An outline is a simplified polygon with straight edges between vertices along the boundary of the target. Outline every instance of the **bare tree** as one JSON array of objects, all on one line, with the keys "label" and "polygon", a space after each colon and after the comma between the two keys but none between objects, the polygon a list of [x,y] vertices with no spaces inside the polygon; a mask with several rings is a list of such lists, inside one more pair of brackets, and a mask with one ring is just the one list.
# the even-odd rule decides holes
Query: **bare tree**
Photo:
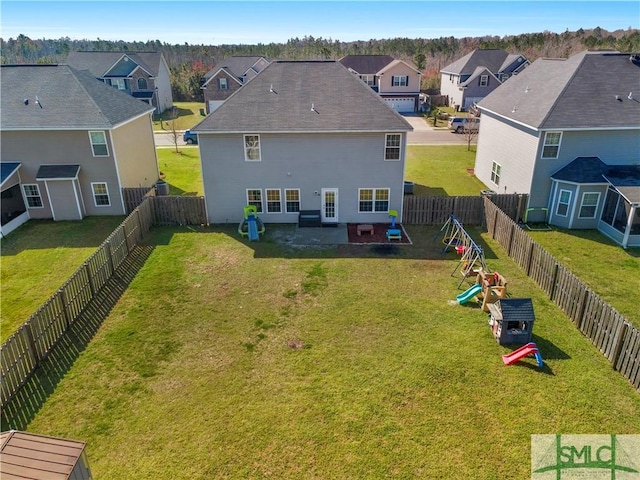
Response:
[{"label": "bare tree", "polygon": [[467,123],[466,122],[463,131],[464,137],[467,143],[467,150],[470,151],[472,142],[476,140],[478,135],[479,130],[479,126],[473,126]]},{"label": "bare tree", "polygon": [[177,109],[174,106],[169,113],[169,119],[167,123],[172,140],[175,147],[175,153],[177,154],[181,153],[178,147],[178,140],[180,136],[180,132],[178,128],[179,121]]}]

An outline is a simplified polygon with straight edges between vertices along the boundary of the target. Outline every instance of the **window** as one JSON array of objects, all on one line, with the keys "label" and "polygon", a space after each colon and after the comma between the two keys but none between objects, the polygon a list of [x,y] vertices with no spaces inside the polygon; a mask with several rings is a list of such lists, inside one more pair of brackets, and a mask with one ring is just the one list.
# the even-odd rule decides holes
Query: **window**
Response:
[{"label": "window", "polygon": [[101,131],[90,131],[89,134],[93,152],[93,156],[98,157],[105,156],[109,155],[105,132]]},{"label": "window", "polygon": [[409,86],[408,85],[408,76],[392,76],[392,86],[397,87]]},{"label": "window", "polygon": [[96,207],[106,206],[110,206],[110,200],[107,185],[106,183],[91,183],[94,198],[94,202]]},{"label": "window", "polygon": [[600,193],[594,192],[585,192],[582,197],[582,200],[579,212],[579,218],[585,218],[590,219],[595,218],[598,204],[599,204]]},{"label": "window", "polygon": [[110,80],[111,84],[113,87],[118,89],[119,90],[126,90],[126,83],[125,79],[121,78],[115,78]]},{"label": "window", "polygon": [[300,189],[285,189],[286,213],[296,213],[300,211]]},{"label": "window", "polygon": [[137,79],[137,86],[138,90],[147,90],[148,88],[148,84],[146,79],[141,77]]},{"label": "window", "polygon": [[385,188],[378,189],[369,188],[365,189],[359,189],[359,212],[388,212],[389,208],[389,189]]},{"label": "window", "polygon": [[23,189],[27,204],[29,208],[43,208],[43,204],[38,185],[36,184],[23,184]]},{"label": "window", "polygon": [[479,85],[482,86],[487,86],[489,82],[489,78],[488,75],[481,75],[479,81]]},{"label": "window", "polygon": [[263,213],[262,204],[262,197],[260,189],[248,189],[247,192],[247,204],[255,206],[257,209],[257,213]]},{"label": "window", "polygon": [[245,155],[245,161],[261,161],[260,143],[260,139],[259,135],[244,135]]},{"label": "window", "polygon": [[219,89],[222,90],[226,90],[228,87],[226,78],[220,78],[219,81]]},{"label": "window", "polygon": [[373,75],[361,75],[360,77],[363,81],[363,82],[369,86],[375,86],[375,76]]},{"label": "window", "polygon": [[281,198],[279,189],[266,189],[267,213],[281,213],[282,209],[281,208]]},{"label": "window", "polygon": [[542,154],[542,158],[548,158],[553,159],[558,158],[559,148],[560,147],[562,132],[546,132],[545,134],[543,150]]},{"label": "window", "polygon": [[558,203],[556,211],[556,215],[565,217],[568,215],[569,207],[571,202],[571,198],[572,192],[567,190],[560,190],[560,194],[559,196]]},{"label": "window", "polygon": [[401,138],[401,134],[386,134],[385,139],[385,160],[400,160],[401,144],[400,146]]},{"label": "window", "polygon": [[494,161],[492,164],[491,177],[491,181],[497,185],[501,184],[500,183],[501,170],[501,166],[496,162]]}]

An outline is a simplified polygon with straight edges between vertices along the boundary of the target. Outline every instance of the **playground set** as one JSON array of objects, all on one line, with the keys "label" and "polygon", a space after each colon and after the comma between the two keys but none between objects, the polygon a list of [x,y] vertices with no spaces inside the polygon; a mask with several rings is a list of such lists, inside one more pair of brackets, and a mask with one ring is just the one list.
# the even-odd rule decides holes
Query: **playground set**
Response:
[{"label": "playground set", "polygon": [[482,248],[474,241],[457,218],[452,213],[437,235],[444,235],[442,240],[445,245],[442,254],[452,248],[461,256],[460,260],[451,275],[453,276],[460,268],[462,278],[458,285],[458,289],[467,278],[474,277],[475,281],[467,290],[456,296],[457,303],[461,305],[474,300],[480,304],[483,311],[489,313],[489,325],[493,336],[500,345],[519,344],[525,344],[520,348],[503,356],[504,365],[510,365],[527,356],[534,356],[539,367],[543,366],[542,356],[535,343],[531,342],[532,333],[535,317],[531,298],[507,298],[507,279],[497,272],[492,273],[487,266]]},{"label": "playground set", "polygon": [[238,227],[238,233],[242,236],[248,236],[250,241],[259,241],[260,234],[264,234],[265,230],[263,222],[257,215],[257,207],[253,205],[248,205],[244,207],[244,217]]},{"label": "playground set", "polygon": [[387,241],[396,240],[402,241],[402,233],[401,229],[397,228],[396,223],[396,219],[399,213],[395,210],[389,210],[388,214],[391,219],[391,226],[387,229],[386,233]]}]

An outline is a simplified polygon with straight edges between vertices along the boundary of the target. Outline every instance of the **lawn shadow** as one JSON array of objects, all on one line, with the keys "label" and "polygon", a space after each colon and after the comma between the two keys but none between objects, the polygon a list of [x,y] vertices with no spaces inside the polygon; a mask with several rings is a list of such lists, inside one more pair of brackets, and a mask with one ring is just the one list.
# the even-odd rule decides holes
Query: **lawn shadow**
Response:
[{"label": "lawn shadow", "polygon": [[101,290],[84,310],[70,328],[60,339],[25,384],[2,410],[1,417],[1,431],[10,429],[25,430],[35,416],[87,346],[121,297],[156,247],[148,245],[136,247],[120,266]]},{"label": "lawn shadow", "polygon": [[444,188],[438,187],[432,187],[425,185],[414,183],[413,190],[413,195],[420,196],[448,196],[447,192]]}]

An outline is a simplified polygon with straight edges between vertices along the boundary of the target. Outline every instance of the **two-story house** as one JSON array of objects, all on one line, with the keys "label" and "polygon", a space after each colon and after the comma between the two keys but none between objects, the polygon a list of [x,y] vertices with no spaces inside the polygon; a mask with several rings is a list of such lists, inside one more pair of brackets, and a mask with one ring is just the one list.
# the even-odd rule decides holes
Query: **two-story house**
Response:
[{"label": "two-story house", "polygon": [[87,73],[78,71],[66,65],[9,66],[3,64],[0,73],[0,154],[2,161],[2,221],[1,234],[5,235],[29,219],[78,220],[90,215],[125,215],[126,211],[122,190],[126,187],[152,187],[159,177],[151,117],[155,109],[99,81]]},{"label": "two-story house", "polygon": [[[403,201],[406,134],[413,129],[404,118],[392,109],[369,87],[337,61],[273,61],[251,81],[192,129],[198,136],[208,219],[212,223],[234,223],[241,219],[245,205],[254,205],[264,223],[297,223],[300,210],[319,210],[323,224],[358,222],[368,223],[389,222],[389,210],[402,211]],[[336,85],[340,86],[340,95],[336,95]]]},{"label": "two-story house", "polygon": [[478,102],[494,90],[510,77],[516,75],[529,65],[529,61],[521,54],[510,54],[505,51],[497,49],[477,49],[441,69],[441,95],[448,95],[448,105],[458,110],[467,111],[469,107]]},{"label": "two-story house", "polygon": [[417,111],[421,84],[421,72],[414,66],[404,61],[395,59],[387,55],[346,55],[338,61],[381,96],[384,101],[397,112],[408,113]]},{"label": "two-story house", "polygon": [[503,193],[529,193],[528,213],[528,221],[543,221],[569,229],[598,229],[623,246],[640,245],[640,56],[613,52],[583,52],[565,59],[539,59],[517,76],[511,79],[479,103],[482,119],[476,155],[475,173],[490,189]]},{"label": "two-story house", "polygon": [[70,52],[65,62],[77,70],[88,70],[91,75],[109,85],[155,107],[155,113],[161,113],[173,106],[173,100],[168,66],[162,53],[158,52]]},{"label": "two-story house", "polygon": [[236,91],[252,79],[270,63],[264,56],[231,56],[205,74],[201,88],[203,89],[206,110],[208,114],[214,111],[228,98]]}]

